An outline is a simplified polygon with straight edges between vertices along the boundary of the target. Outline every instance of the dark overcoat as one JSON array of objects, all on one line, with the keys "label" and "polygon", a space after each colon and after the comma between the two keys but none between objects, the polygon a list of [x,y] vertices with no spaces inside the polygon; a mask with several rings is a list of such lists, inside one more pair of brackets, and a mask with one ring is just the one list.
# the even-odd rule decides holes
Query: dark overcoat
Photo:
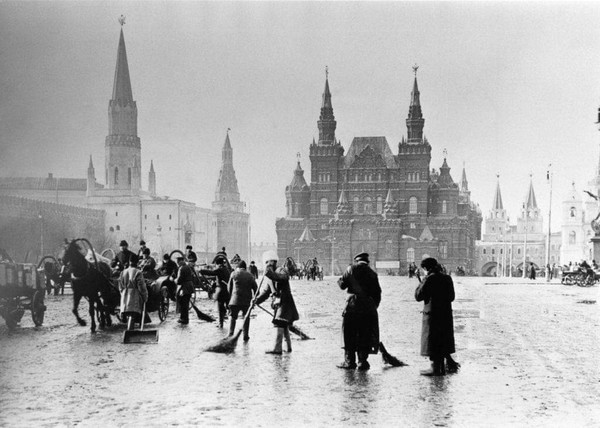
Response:
[{"label": "dark overcoat", "polygon": [[276,272],[268,269],[265,273],[265,276],[272,281],[265,281],[265,284],[259,292],[260,293],[256,300],[257,304],[264,302],[267,298],[273,294],[280,297],[280,302],[278,307],[274,308],[273,324],[278,327],[283,327],[291,324],[300,318],[291,292],[289,281],[289,276],[285,268],[279,267]]},{"label": "dark overcoat", "polygon": [[366,263],[359,262],[348,267],[342,276],[338,281],[338,285],[349,294],[343,314],[343,321],[342,326],[344,341],[344,348],[349,352],[365,350],[374,354],[378,352],[379,344],[379,330],[377,309],[381,300],[381,289],[376,272]]},{"label": "dark overcoat", "polygon": [[421,340],[421,356],[440,357],[451,354],[455,352],[452,306],[455,297],[455,293],[452,279],[449,275],[435,272],[427,275],[415,291],[415,300],[424,302]]},{"label": "dark overcoat", "polygon": [[136,254],[127,249],[119,251],[114,258],[111,263],[111,267],[121,270],[125,269],[127,267],[133,267],[137,266],[138,258]]},{"label": "dark overcoat", "polygon": [[249,306],[254,295],[257,291],[258,286],[257,285],[253,275],[245,269],[237,269],[232,273],[228,287],[228,291],[230,296],[229,305],[232,306],[238,306],[245,307]]},{"label": "dark overcoat", "polygon": [[227,290],[228,283],[230,278],[231,274],[230,270],[224,265],[220,265],[215,269],[201,269],[200,272],[203,275],[212,276],[216,277],[217,282],[214,294],[214,299],[218,301],[218,302],[227,303],[229,302],[229,294]]}]

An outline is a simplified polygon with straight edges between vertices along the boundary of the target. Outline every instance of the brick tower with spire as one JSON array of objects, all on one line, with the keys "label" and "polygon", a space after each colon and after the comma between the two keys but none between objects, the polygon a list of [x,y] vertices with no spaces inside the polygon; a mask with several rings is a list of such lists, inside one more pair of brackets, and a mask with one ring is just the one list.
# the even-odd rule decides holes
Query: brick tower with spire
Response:
[{"label": "brick tower with spire", "polygon": [[229,258],[238,253],[244,260],[248,257],[249,247],[249,235],[248,231],[249,223],[249,214],[245,212],[245,203],[240,200],[240,194],[233,164],[233,151],[230,140],[228,129],[222,151],[222,163],[215,193],[215,199],[212,204],[216,225],[216,239],[218,248],[226,247]]},{"label": "brick tower with spire", "polygon": [[141,188],[141,146],[137,131],[137,105],[133,98],[126,50],[123,29],[121,28],[114,79],[112,97],[109,102],[108,115],[108,134],[105,141],[106,183],[108,189],[127,190],[134,194],[138,193]]}]

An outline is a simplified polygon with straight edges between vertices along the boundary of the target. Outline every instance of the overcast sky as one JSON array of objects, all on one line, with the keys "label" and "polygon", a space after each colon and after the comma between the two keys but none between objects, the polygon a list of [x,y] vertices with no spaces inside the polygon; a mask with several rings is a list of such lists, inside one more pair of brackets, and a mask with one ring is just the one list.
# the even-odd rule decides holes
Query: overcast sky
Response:
[{"label": "overcast sky", "polygon": [[253,241],[275,241],[275,218],[285,215],[285,186],[291,181],[298,151],[308,181],[310,176],[309,145],[318,134],[317,124],[327,64],[338,137],[347,150],[354,136],[385,136],[394,154],[405,129],[413,77],[411,66],[417,64],[426,135],[432,147],[432,168],[442,166],[444,148],[454,181],[459,181],[464,161],[473,198],[488,215],[499,172],[504,205],[515,220],[532,176],[538,201],[547,219],[549,189],[545,179],[548,163],[554,166],[553,229],[560,227],[560,203],[574,181],[580,190],[594,177],[600,156],[599,137],[596,122],[600,97],[600,3],[545,2],[469,3],[333,3],[67,2],[0,2],[0,175],[85,177],[89,155],[93,155],[97,179],[104,181],[104,141],[108,130],[107,111],[113,83],[121,14],[127,16],[124,31],[134,98],[138,106],[138,131],[142,145],[143,185],[146,189],[150,159],[154,160],[158,193],[210,206],[216,185],[227,127],[234,152],[234,164],[242,197],[250,206]]}]

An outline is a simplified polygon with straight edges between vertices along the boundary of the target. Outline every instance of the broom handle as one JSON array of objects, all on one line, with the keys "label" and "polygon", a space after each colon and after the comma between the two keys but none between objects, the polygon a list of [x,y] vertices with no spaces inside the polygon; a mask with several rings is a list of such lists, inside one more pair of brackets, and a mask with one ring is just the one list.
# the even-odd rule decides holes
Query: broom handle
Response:
[{"label": "broom handle", "polygon": [[141,330],[139,331],[144,331],[144,322],[145,318],[146,302],[144,302],[143,307],[142,317],[141,322]]}]

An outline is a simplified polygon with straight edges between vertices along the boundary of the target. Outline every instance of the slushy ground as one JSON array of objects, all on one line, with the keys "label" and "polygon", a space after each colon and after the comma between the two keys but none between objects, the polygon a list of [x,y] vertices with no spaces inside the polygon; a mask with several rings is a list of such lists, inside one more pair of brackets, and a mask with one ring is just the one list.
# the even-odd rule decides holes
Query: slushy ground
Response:
[{"label": "slushy ground", "polygon": [[[409,365],[398,369],[384,365],[379,355],[371,355],[369,372],[347,371],[336,368],[343,358],[341,346],[341,318],[346,296],[331,277],[321,281],[292,280],[291,285],[301,318],[296,325],[315,340],[293,340],[293,352],[282,356],[266,355],[275,335],[268,315],[257,309],[252,320],[249,343],[239,342],[233,355],[203,352],[207,346],[217,343],[227,332],[200,320],[191,312],[189,326],[177,325],[173,307],[162,325],[154,313],[151,327],[159,330],[158,345],[122,344],[123,326],[118,325],[92,335],[87,327],[78,326],[71,312],[72,296],[48,296],[44,326],[35,328],[28,312],[18,328],[11,333],[0,320],[0,426],[8,426],[234,426],[337,426],[360,425],[389,426],[530,426],[600,426],[600,402],[599,287],[584,288],[517,279],[454,277],[457,298],[453,305],[457,351],[454,358],[463,366],[458,374],[432,378],[420,376],[419,370],[429,367],[429,360],[419,355],[422,304],[413,300],[416,280],[403,277],[381,277],[383,296],[379,311],[381,338],[390,353]],[[203,295],[197,301],[201,310],[215,315],[215,304]],[[81,302],[80,314],[87,319],[87,302]]]}]

